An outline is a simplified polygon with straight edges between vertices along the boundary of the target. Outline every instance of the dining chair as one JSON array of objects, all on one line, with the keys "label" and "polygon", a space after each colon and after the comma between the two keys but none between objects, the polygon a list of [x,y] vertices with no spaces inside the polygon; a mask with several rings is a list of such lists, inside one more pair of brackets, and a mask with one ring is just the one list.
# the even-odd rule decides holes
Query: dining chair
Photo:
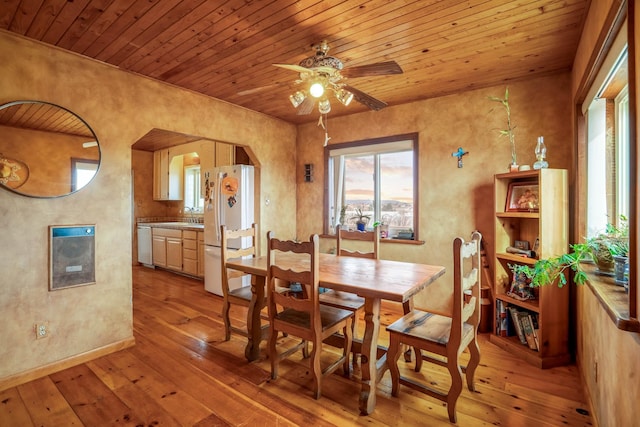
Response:
[{"label": "dining chair", "polygon": [[[481,234],[476,230],[468,243],[461,237],[455,237],[453,244],[454,273],[453,308],[451,317],[444,316],[415,309],[410,312],[387,327],[390,341],[387,357],[392,380],[392,395],[397,397],[399,393],[399,385],[402,384],[440,400],[446,403],[450,421],[456,423],[456,404],[462,389],[463,382],[462,371],[465,371],[468,389],[475,392],[474,375],[480,360],[480,353],[477,338],[478,326],[480,322],[480,281],[480,250]],[[417,349],[415,371],[419,373],[423,360],[448,368],[452,384],[446,393],[410,378],[401,376],[397,363],[402,350],[402,343]],[[467,347],[471,356],[466,367],[460,367],[459,356]],[[431,356],[431,354],[442,356],[444,360]]]},{"label": "dining chair", "polygon": [[[350,376],[349,357],[352,341],[351,329],[354,315],[351,311],[319,304],[319,235],[311,235],[310,240],[306,242],[283,241],[274,237],[274,233],[270,231],[267,235],[267,286],[270,332],[268,351],[271,364],[271,377],[275,380],[278,376],[278,364],[301,348],[305,349],[309,342],[313,345],[309,356],[310,370],[313,377],[313,392],[316,399],[320,399],[322,378],[334,372],[341,364],[346,377]],[[344,339],[342,355],[325,368],[321,367],[321,353],[324,339],[342,329]],[[299,344],[279,352],[277,339],[279,331],[302,339]],[[303,292],[295,293],[281,292],[280,283],[297,283],[303,288]],[[291,256],[295,257],[295,265],[291,265]]]},{"label": "dining chair", "polygon": [[[348,256],[375,259],[379,259],[379,227],[375,226],[373,231],[353,231],[342,229],[340,225],[336,225],[336,255],[341,256]],[[357,320],[364,309],[364,298],[352,293],[332,290],[329,290],[320,294],[320,303],[326,305],[354,312],[354,320],[352,330],[353,338],[357,338]],[[352,358],[355,365],[357,358],[355,351]],[[353,242],[366,242],[355,249],[358,244]]]},{"label": "dining chair", "polygon": [[[232,332],[248,338],[249,334],[247,328],[240,328],[232,325],[229,313],[232,304],[247,308],[247,325],[251,324],[252,314],[251,306],[252,294],[251,286],[243,286],[230,290],[229,281],[233,279],[238,279],[252,275],[240,271],[226,268],[226,261],[230,259],[239,258],[250,256],[256,257],[256,246],[257,226],[254,222],[250,228],[244,229],[230,230],[224,225],[220,225],[221,237],[221,261],[222,283],[223,298],[222,315],[225,327],[225,341],[229,340]],[[230,239],[242,239],[250,239],[250,244],[241,249],[228,247]],[[257,303],[253,310],[262,310],[266,305],[266,295],[262,302]],[[268,336],[268,323],[262,326],[262,334],[263,340]]]}]

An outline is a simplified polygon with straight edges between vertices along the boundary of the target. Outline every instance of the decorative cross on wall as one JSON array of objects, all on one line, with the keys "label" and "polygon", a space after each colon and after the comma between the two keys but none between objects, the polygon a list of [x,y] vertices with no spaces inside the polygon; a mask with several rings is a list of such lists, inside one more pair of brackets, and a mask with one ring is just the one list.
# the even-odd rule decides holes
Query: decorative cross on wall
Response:
[{"label": "decorative cross on wall", "polygon": [[459,169],[463,167],[462,157],[465,155],[469,154],[469,152],[462,149],[462,147],[459,147],[457,151],[453,153],[452,152],[452,157],[457,157],[458,159],[457,165]]}]

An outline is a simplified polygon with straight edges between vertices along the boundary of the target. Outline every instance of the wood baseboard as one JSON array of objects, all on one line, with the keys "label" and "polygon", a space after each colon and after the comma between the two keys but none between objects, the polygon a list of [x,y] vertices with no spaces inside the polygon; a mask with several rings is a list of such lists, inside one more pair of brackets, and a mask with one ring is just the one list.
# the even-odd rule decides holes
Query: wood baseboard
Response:
[{"label": "wood baseboard", "polygon": [[0,391],[26,383],[35,379],[55,373],[73,366],[87,362],[106,355],[112,353],[131,347],[135,345],[135,339],[132,335],[131,337],[102,347],[61,360],[7,377],[0,379]]}]

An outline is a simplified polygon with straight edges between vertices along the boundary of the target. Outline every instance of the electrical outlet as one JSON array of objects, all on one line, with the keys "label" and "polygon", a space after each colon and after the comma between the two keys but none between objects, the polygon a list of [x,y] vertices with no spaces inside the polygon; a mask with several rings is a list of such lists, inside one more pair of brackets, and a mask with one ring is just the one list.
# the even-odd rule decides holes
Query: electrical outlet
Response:
[{"label": "electrical outlet", "polygon": [[48,324],[44,322],[42,323],[36,323],[34,326],[35,333],[36,335],[36,339],[39,339],[47,337],[49,332],[48,325]]}]

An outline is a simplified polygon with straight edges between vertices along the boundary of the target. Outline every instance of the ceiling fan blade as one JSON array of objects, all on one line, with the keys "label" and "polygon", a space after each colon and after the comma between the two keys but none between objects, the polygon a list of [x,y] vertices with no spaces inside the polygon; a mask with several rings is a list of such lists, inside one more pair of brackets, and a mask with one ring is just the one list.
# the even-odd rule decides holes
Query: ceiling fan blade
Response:
[{"label": "ceiling fan blade", "polygon": [[297,109],[297,115],[306,115],[310,114],[313,110],[315,104],[315,100],[311,97],[307,97]]},{"label": "ceiling fan blade", "polygon": [[389,75],[396,74],[402,74],[403,71],[399,65],[394,61],[386,61],[388,62],[383,62],[359,66],[349,67],[341,70],[341,74],[345,77],[350,78]]},{"label": "ceiling fan blade", "polygon": [[288,64],[272,64],[275,66],[293,71],[295,71],[299,73],[308,73],[313,72],[309,69],[298,65]]},{"label": "ceiling fan blade", "polygon": [[291,86],[293,84],[290,82],[276,82],[271,84],[257,87],[237,92],[237,95],[243,96],[263,92],[268,90]]},{"label": "ceiling fan blade", "polygon": [[356,101],[366,106],[372,110],[377,111],[387,106],[387,103],[377,99],[349,85],[345,85],[344,88],[345,89],[353,94]]}]

